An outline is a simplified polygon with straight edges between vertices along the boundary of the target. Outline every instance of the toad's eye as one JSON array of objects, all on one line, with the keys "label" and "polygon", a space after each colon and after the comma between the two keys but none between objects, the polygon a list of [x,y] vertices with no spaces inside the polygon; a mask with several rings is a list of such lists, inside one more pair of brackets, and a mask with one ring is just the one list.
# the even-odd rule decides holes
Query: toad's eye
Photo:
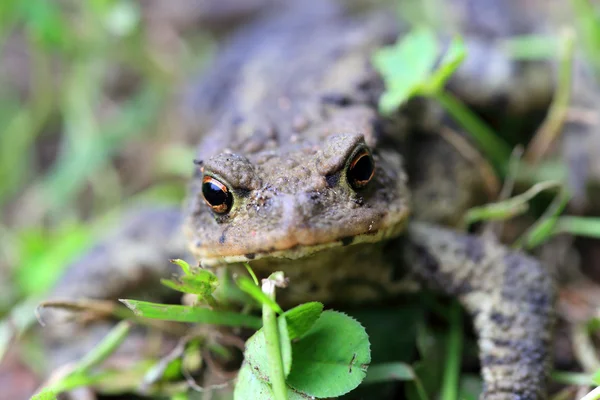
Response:
[{"label": "toad's eye", "polygon": [[231,210],[233,202],[233,198],[232,194],[226,185],[225,185],[218,180],[210,176],[204,176],[202,182],[202,192],[205,202],[211,207],[213,211],[219,214],[224,214]]},{"label": "toad's eye", "polygon": [[365,187],[373,177],[375,169],[374,161],[369,150],[366,148],[361,148],[354,153],[348,166],[346,172],[347,181],[354,190],[359,190]]}]

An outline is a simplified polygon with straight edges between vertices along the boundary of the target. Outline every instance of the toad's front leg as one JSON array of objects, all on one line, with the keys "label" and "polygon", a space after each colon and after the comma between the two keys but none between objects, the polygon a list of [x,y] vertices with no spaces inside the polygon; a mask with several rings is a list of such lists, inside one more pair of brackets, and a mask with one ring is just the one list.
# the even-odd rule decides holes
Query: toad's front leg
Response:
[{"label": "toad's front leg", "polygon": [[512,251],[494,241],[414,222],[410,227],[405,242],[404,256],[407,264],[426,284],[435,289],[458,298],[473,318],[479,346],[484,388],[481,398],[488,400],[536,400],[546,398],[546,383],[550,360],[550,349],[554,316],[555,289],[553,280],[548,271],[535,259],[518,252]]}]

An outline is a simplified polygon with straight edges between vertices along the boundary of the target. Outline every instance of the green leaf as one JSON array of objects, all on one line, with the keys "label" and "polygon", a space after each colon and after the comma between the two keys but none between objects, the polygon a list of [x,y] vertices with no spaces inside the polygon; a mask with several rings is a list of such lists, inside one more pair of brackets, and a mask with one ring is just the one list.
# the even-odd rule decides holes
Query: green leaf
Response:
[{"label": "green leaf", "polygon": [[287,321],[287,327],[290,340],[293,340],[302,336],[313,326],[320,316],[323,310],[323,304],[318,302],[308,302],[295,307],[285,312],[283,315]]},{"label": "green leaf", "polygon": [[[237,380],[234,391],[234,400],[257,400],[274,399],[274,394],[269,384],[264,382],[254,375],[252,369],[248,363],[244,362],[238,374]],[[288,387],[287,396],[289,400],[299,400],[314,399],[314,398],[297,392]]]},{"label": "green leaf", "polygon": [[203,288],[197,286],[194,281],[190,282],[184,282],[185,276],[180,278],[180,282],[176,282],[175,280],[165,279],[160,280],[161,284],[173,290],[178,291],[183,293],[196,294],[203,291]]},{"label": "green leaf", "polygon": [[458,37],[453,38],[447,51],[440,62],[438,67],[434,72],[434,67],[439,56],[439,45],[435,33],[430,29],[421,27],[414,30],[400,40],[393,46],[382,48],[375,53],[372,60],[374,66],[381,74],[385,83],[386,90],[380,99],[379,107],[381,114],[389,114],[394,112],[411,97],[416,95],[429,96],[434,96],[442,91],[446,82],[459,66],[466,56],[466,48],[463,41]]},{"label": "green leaf", "polygon": [[386,90],[380,100],[379,109],[384,114],[393,113],[396,109],[421,89],[428,78],[437,60],[439,49],[438,43],[434,32],[426,28],[417,28],[405,36],[394,45],[380,49],[374,54],[372,61],[374,66],[381,74],[385,82]]},{"label": "green leaf", "polygon": [[267,305],[273,310],[279,314],[283,314],[283,311],[279,305],[272,299],[268,296],[249,278],[245,276],[241,276],[236,282],[239,288],[248,294],[256,300],[261,304]]},{"label": "green leaf", "polygon": [[[278,317],[278,328],[284,366],[284,371],[286,378],[289,374],[292,363],[292,349],[290,345],[291,341],[300,337],[310,330],[310,329],[319,318],[323,309],[323,305],[318,302],[311,302],[302,304],[287,311],[282,315]],[[261,380],[269,382],[267,370],[268,363],[266,354],[264,334],[264,328],[257,332],[247,341],[246,346],[245,356],[251,366]]]},{"label": "green leaf", "polygon": [[211,296],[218,286],[218,279],[214,273],[204,269],[196,269],[178,278],[179,282],[173,280],[161,279],[162,284],[174,290],[186,293],[195,294],[205,299]]},{"label": "green leaf", "polygon": [[181,268],[185,275],[191,275],[192,273],[192,269],[189,264],[185,260],[179,259],[171,259],[170,262],[177,265]]},{"label": "green leaf", "polygon": [[292,344],[292,351],[294,355],[292,369],[288,377],[287,382],[291,387],[302,393],[319,398],[335,397],[340,396],[356,388],[365,377],[367,368],[371,360],[369,339],[365,329],[355,320],[342,313],[334,311],[325,311],[309,331],[298,341]]},{"label": "green leaf", "polygon": [[381,74],[385,84],[385,91],[379,100],[379,109],[382,114],[388,115],[394,112],[412,96],[426,96],[436,98],[450,114],[472,136],[492,162],[498,173],[503,174],[503,167],[510,155],[510,149],[503,141],[499,139],[489,127],[465,106],[444,90],[445,83],[456,70],[466,56],[466,49],[463,41],[459,37],[453,38],[448,50],[442,58],[438,67],[434,72],[433,68],[439,56],[439,46],[434,32],[426,28],[417,28],[401,39],[393,46],[381,48],[375,53],[372,59],[373,66]]},{"label": "green leaf", "polygon": [[260,379],[254,372],[250,364],[245,361],[239,371],[234,391],[234,400],[239,400],[270,399],[274,398],[274,395],[270,385],[266,384],[264,379]]},{"label": "green leaf", "polygon": [[47,388],[32,397],[31,400],[57,400],[57,396],[56,393],[52,390],[48,388]]},{"label": "green leaf", "polygon": [[174,305],[154,303],[134,300],[119,299],[124,304],[137,315],[148,318],[181,322],[199,323],[229,326],[241,326],[259,330],[263,323],[259,317],[226,311],[214,311],[209,309],[189,306]]},{"label": "green leaf", "polygon": [[[300,337],[310,330],[321,314],[323,307],[322,303],[314,302],[299,305],[299,306],[287,311],[277,319],[279,337],[283,367],[285,378],[289,375],[292,365],[292,353],[291,340],[295,339]],[[251,337],[246,343],[245,357],[246,361],[250,366],[257,379],[268,383],[270,382],[268,370],[269,366],[268,362],[264,328],[262,328]]]},{"label": "green leaf", "polygon": [[466,48],[463,40],[459,37],[454,37],[451,42],[448,50],[444,56],[437,70],[433,73],[427,86],[427,92],[434,94],[444,89],[446,82],[457,69],[465,58],[467,54]]}]

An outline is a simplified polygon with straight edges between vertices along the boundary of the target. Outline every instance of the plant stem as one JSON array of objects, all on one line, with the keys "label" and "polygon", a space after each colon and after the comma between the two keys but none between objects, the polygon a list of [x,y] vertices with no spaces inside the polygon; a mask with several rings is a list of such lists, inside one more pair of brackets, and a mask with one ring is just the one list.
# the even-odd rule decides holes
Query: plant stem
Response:
[{"label": "plant stem", "polygon": [[127,337],[133,324],[129,321],[122,321],[114,327],[95,348],[84,356],[80,361],[73,372],[82,374],[87,372],[107,359],[122,343]]},{"label": "plant stem", "polygon": [[445,91],[440,91],[434,97],[461,127],[470,135],[479,146],[495,168],[500,178],[505,175],[511,153],[509,146],[493,132],[490,127],[470,110],[458,99],[450,93]]},{"label": "plant stem", "polygon": [[558,383],[566,385],[589,386],[593,385],[594,383],[593,377],[589,374],[576,372],[564,371],[553,371],[551,375],[552,380]]},{"label": "plant stem", "polygon": [[[262,310],[263,314],[263,324],[269,369],[269,376],[272,386],[274,395],[276,400],[287,400],[287,389],[285,381],[285,377],[281,352],[281,348],[276,313],[268,304],[263,304]],[[264,279],[262,285],[262,291],[275,302],[275,281],[271,279]]]},{"label": "plant stem", "polygon": [[581,399],[582,400],[596,400],[600,399],[600,387],[598,387],[596,388]]},{"label": "plant stem", "polygon": [[564,232],[579,236],[595,238],[600,238],[600,218],[596,217],[565,216],[564,216],[557,221],[557,226],[556,230],[559,234]]}]

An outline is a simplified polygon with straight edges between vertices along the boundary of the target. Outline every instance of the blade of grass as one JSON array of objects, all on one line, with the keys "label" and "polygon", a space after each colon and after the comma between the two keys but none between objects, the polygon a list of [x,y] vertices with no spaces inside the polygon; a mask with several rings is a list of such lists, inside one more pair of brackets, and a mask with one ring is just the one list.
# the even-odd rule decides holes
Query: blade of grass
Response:
[{"label": "blade of grass", "polygon": [[444,400],[457,400],[459,392],[460,372],[463,342],[463,331],[462,310],[457,302],[453,302],[450,309],[450,330],[448,336],[448,341],[446,361],[441,394]]},{"label": "blade of grass", "polygon": [[144,374],[151,368],[152,363],[144,360],[130,367],[126,370],[107,370],[86,374],[70,374],[63,378],[55,384],[45,388],[31,399],[39,400],[52,393],[65,392],[81,387],[97,387],[99,392],[107,393],[130,393],[138,389],[138,384],[143,378]]},{"label": "blade of grass", "polygon": [[540,182],[553,180],[562,182],[566,182],[568,177],[567,170],[567,165],[562,161],[547,161],[543,160],[539,164],[533,165],[525,163],[520,163],[517,173],[516,180],[517,185],[528,187]]},{"label": "blade of grass", "polygon": [[572,29],[566,29],[561,32],[561,37],[559,61],[558,86],[547,116],[530,143],[526,151],[525,158],[529,163],[536,164],[546,154],[551,145],[559,136],[562,132],[561,128],[566,118],[571,97],[571,86],[573,62],[575,43],[575,35]]},{"label": "blade of grass", "polygon": [[31,400],[55,400],[57,399],[57,395],[55,391],[48,389],[44,389],[32,397]]},{"label": "blade of grass", "polygon": [[138,325],[147,326],[158,331],[181,336],[186,334],[188,330],[187,326],[157,319],[149,319],[142,316],[131,315],[131,311],[125,307],[111,300],[87,299],[81,299],[76,301],[62,300],[58,300],[44,301],[40,302],[34,312],[39,323],[44,327],[45,325],[42,312],[47,308],[57,308],[72,312],[92,313],[93,316],[105,318],[110,317],[122,320],[130,320]]},{"label": "blade of grass", "polygon": [[254,329],[260,329],[262,325],[261,319],[257,317],[228,311],[216,311],[204,308],[177,305],[161,304],[142,301],[121,299],[119,300],[138,316],[155,319],[182,322],[200,323],[227,326],[242,326]]},{"label": "blade of grass", "polygon": [[579,32],[578,38],[585,49],[586,54],[590,59],[597,72],[600,72],[600,42],[600,18],[592,2],[588,0],[570,0],[575,13],[576,21],[575,25]]},{"label": "blade of grass", "polygon": [[560,188],[562,184],[556,181],[539,182],[525,192],[506,200],[499,202],[491,203],[478,207],[471,208],[464,217],[466,226],[479,221],[504,220],[525,213],[528,209],[528,202],[543,191],[556,188]]},{"label": "blade of grass", "polygon": [[88,353],[62,378],[46,387],[32,398],[35,399],[50,399],[57,394],[70,389],[88,384],[90,379],[88,375],[91,369],[98,365],[108,358],[123,343],[130,331],[132,324],[128,321],[121,321],[103,338],[101,342],[97,345]]},{"label": "blade of grass", "polygon": [[28,175],[31,168],[30,159],[30,153],[33,141],[35,138],[33,127],[33,117],[30,109],[25,107],[17,111],[6,125],[2,126],[3,131],[0,137],[0,204],[2,204],[19,189]]},{"label": "blade of grass", "polygon": [[510,159],[511,151],[508,145],[494,133],[492,129],[463,104],[463,103],[450,93],[446,91],[440,91],[434,97],[460,126],[470,135],[493,165],[500,176],[503,177],[507,173],[506,169]]},{"label": "blade of grass", "polygon": [[514,248],[522,248],[531,249],[541,244],[552,236],[559,218],[559,216],[565,209],[571,197],[567,190],[563,188],[553,200],[551,204],[540,218],[521,235],[513,245]]},{"label": "blade of grass", "polygon": [[128,321],[122,321],[117,324],[97,346],[80,360],[73,372],[75,374],[85,374],[108,358],[123,342],[125,340],[131,329],[132,323]]},{"label": "blade of grass", "polygon": [[254,272],[248,263],[244,263],[244,265],[246,269],[247,270],[256,286],[260,285],[259,284],[259,282]]},{"label": "blade of grass", "polygon": [[553,58],[559,49],[559,44],[555,37],[544,35],[533,34],[529,35],[522,35],[510,38],[502,41],[501,46],[507,53],[512,58],[519,60],[547,60]]},{"label": "blade of grass", "polygon": [[555,232],[559,233],[560,232],[569,233],[575,235],[596,238],[600,238],[600,218],[597,217],[562,216],[557,222]]},{"label": "blade of grass", "polygon": [[239,288],[251,296],[261,304],[269,306],[272,310],[279,314],[283,314],[283,311],[279,305],[262,290],[249,278],[242,275],[236,282]]}]

